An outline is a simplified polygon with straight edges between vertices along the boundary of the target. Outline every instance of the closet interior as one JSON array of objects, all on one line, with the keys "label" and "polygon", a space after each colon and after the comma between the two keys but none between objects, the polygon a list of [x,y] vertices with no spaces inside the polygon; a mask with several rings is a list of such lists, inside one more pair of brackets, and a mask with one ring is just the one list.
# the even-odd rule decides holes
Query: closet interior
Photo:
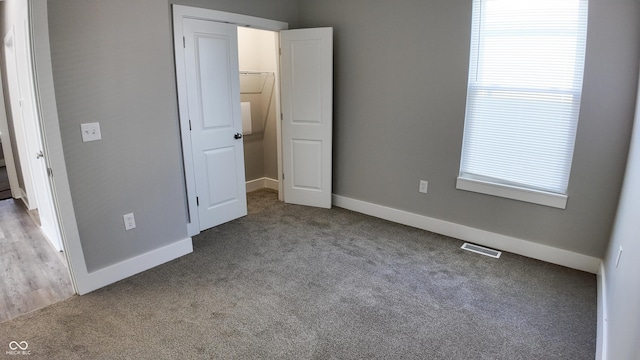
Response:
[{"label": "closet interior", "polygon": [[277,79],[278,64],[276,51],[278,38],[276,32],[248,28],[238,27],[238,44],[241,111],[242,115],[245,167],[245,174],[248,192],[262,188],[278,189],[277,128],[277,119],[276,104],[279,99]]}]

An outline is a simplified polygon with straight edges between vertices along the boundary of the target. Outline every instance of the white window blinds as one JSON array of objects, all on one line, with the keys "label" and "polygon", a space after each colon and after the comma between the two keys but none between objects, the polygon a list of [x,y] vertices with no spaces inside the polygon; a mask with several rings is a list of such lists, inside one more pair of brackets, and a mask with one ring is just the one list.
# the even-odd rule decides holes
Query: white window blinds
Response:
[{"label": "white window blinds", "polygon": [[587,23],[587,0],[474,0],[466,114],[460,174],[460,179],[477,180],[483,183],[557,194],[566,194],[573,152],[581,96]]}]

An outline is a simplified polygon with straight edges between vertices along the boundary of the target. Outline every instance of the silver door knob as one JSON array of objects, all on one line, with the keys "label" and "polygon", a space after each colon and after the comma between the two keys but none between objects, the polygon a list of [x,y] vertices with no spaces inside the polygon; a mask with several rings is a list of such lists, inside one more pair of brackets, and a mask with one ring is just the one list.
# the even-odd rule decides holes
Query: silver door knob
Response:
[{"label": "silver door knob", "polygon": [[244,136],[240,133],[236,133],[234,136],[235,139],[240,139]]},{"label": "silver door knob", "polygon": [[44,157],[43,151],[41,151],[36,154],[36,159],[39,159]]}]

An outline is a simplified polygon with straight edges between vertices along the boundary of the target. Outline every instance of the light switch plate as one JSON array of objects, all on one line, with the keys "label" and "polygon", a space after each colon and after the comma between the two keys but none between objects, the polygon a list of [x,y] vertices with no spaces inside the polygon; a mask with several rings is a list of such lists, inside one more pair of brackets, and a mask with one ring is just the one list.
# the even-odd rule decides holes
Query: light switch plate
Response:
[{"label": "light switch plate", "polygon": [[93,122],[95,123],[87,123],[81,124],[81,126],[82,138],[83,142],[87,142],[92,141],[101,140],[101,134],[100,127],[98,122]]}]

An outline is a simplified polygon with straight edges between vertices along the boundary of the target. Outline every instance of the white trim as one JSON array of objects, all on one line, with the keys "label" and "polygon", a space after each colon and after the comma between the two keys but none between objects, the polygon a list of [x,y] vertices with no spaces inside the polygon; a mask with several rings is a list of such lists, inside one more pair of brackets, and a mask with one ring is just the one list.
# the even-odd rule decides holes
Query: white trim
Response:
[{"label": "white trim", "polygon": [[607,325],[608,317],[606,293],[606,276],[604,263],[601,263],[599,271],[597,275],[597,331],[596,354],[596,360],[607,360],[607,345],[608,341],[607,332]]},{"label": "white trim", "polygon": [[191,142],[189,118],[187,93],[186,74],[184,55],[184,48],[178,45],[183,42],[184,31],[183,28],[183,16],[180,11],[182,7],[174,5],[173,10],[174,46],[177,90],[178,94],[180,129],[183,151],[182,150],[185,176],[187,203],[189,218],[187,224],[187,231],[189,236],[197,235],[200,231],[197,202],[196,200],[195,173],[193,162],[192,146]]},{"label": "white trim", "polygon": [[288,29],[288,23],[284,22],[251,16],[227,12],[187,6],[179,5],[173,5],[173,11],[174,17],[197,19],[212,21],[223,22],[233,24],[240,26],[255,28],[265,30],[278,31]]},{"label": "white trim", "polygon": [[[187,93],[184,57],[184,48],[178,45],[183,42],[183,18],[189,18],[229,23],[259,29],[277,31],[288,29],[288,23],[267,19],[244,15],[181,5],[172,5],[173,15],[174,56],[176,71],[176,79],[179,104],[187,104]],[[184,169],[186,182],[186,192],[187,202],[190,218],[187,223],[187,232],[189,236],[194,236],[200,233],[200,227],[198,219],[198,209],[196,203],[195,173],[194,169],[191,140],[189,129],[189,115],[187,106],[179,106],[179,112]],[[276,111],[280,105],[276,103]],[[282,160],[279,158],[279,165]]]},{"label": "white trim", "polygon": [[142,272],[185,255],[193,252],[192,239],[186,238],[165,246],[106,267],[89,273],[86,279],[77,279],[79,290],[79,294],[82,295]]},{"label": "white trim", "polygon": [[334,194],[332,203],[336,206],[402,224],[482,245],[556,264],[592,273],[597,273],[601,263],[600,259],[566,250],[479,229],[459,224],[412,213]]},{"label": "white trim", "polygon": [[28,203],[26,193],[24,189],[22,188],[18,188],[16,192],[17,194],[17,196],[15,196],[15,199],[20,199],[28,210]]},{"label": "white trim", "polygon": [[284,202],[284,179],[282,149],[282,120],[281,97],[281,75],[281,65],[279,53],[281,45],[280,44],[280,37],[279,32],[274,34],[274,44],[276,47],[276,60],[275,81],[274,85],[275,93],[276,123],[276,145],[277,167],[278,176],[277,179],[277,184],[278,198],[279,201]]},{"label": "white trim", "polygon": [[275,190],[279,190],[279,184],[278,180],[273,179],[265,177],[264,180],[264,187],[270,189]]},{"label": "white trim", "polygon": [[278,185],[279,185],[278,181],[267,177],[263,177],[258,179],[252,180],[246,182],[246,191],[247,193],[261,189],[266,188],[276,190],[278,190]]},{"label": "white trim", "polygon": [[264,178],[258,178],[260,179],[251,180],[246,182],[246,191],[247,193],[261,189],[265,187],[264,184]]},{"label": "white trim", "polygon": [[501,197],[553,207],[562,209],[566,209],[568,196],[566,195],[547,192],[495,183],[462,177],[458,177],[456,184],[457,189],[475,192]]}]

